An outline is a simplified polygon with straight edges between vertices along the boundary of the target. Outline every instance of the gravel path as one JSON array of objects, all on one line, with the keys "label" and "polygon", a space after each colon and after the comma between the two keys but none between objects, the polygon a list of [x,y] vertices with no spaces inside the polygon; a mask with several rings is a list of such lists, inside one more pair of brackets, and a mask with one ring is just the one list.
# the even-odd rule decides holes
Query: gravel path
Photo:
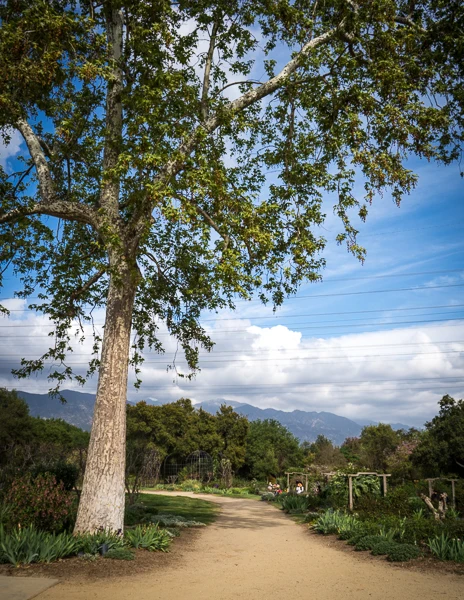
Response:
[{"label": "gravel path", "polygon": [[204,498],[222,504],[222,511],[216,522],[201,532],[190,549],[176,561],[171,562],[160,570],[118,580],[61,583],[38,596],[39,600],[131,600],[262,600],[270,598],[284,598],[320,600],[401,600],[459,600],[464,599],[464,577],[436,572],[428,573],[399,568],[382,561],[373,560],[331,547],[324,539],[309,535],[305,528],[297,525],[272,506],[256,501],[206,496]]}]

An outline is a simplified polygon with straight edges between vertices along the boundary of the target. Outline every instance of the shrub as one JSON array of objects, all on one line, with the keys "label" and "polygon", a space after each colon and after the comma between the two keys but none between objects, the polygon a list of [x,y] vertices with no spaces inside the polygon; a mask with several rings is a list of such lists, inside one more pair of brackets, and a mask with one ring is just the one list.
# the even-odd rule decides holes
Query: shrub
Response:
[{"label": "shrub", "polygon": [[418,544],[422,542],[426,542],[429,538],[438,535],[443,531],[444,527],[440,522],[437,522],[433,519],[419,519],[411,518],[406,521],[404,528],[404,533],[401,541],[405,543],[414,544]]},{"label": "shrub", "polygon": [[134,560],[135,554],[127,548],[121,547],[119,548],[114,548],[108,551],[104,556],[104,558],[119,560]]},{"label": "shrub", "polygon": [[390,541],[384,540],[377,543],[373,545],[371,554],[376,555],[387,555],[391,552],[396,548],[397,544],[398,543]]},{"label": "shrub", "polygon": [[275,495],[271,492],[265,492],[265,493],[261,495],[261,500],[264,501],[272,502],[276,500],[276,499]]},{"label": "shrub", "polygon": [[61,460],[51,465],[37,465],[31,472],[33,479],[40,475],[50,474],[54,476],[57,483],[62,483],[65,490],[70,492],[75,487],[79,474],[79,467],[76,465],[63,460]]},{"label": "shrub", "polygon": [[394,562],[403,562],[420,557],[422,553],[418,547],[414,545],[410,544],[396,544],[396,546],[390,550],[387,556],[387,560]]},{"label": "shrub", "polygon": [[31,525],[46,531],[60,531],[70,519],[73,512],[73,493],[65,491],[63,483],[57,483],[54,475],[47,474],[39,475],[34,479],[30,474],[14,479],[4,501],[11,507],[10,521],[12,525],[19,525],[23,527]]},{"label": "shrub", "polygon": [[15,529],[8,533],[0,525],[0,554],[1,562],[6,562],[17,566],[21,564],[29,564],[35,562],[44,562],[48,563],[77,553],[78,543],[76,539],[69,533],[53,534],[42,531],[38,531],[35,527],[31,526],[19,529]]},{"label": "shrub", "polygon": [[371,550],[374,546],[385,540],[381,536],[375,535],[371,535],[363,537],[356,543],[355,548],[358,551],[362,551]]},{"label": "shrub", "polygon": [[171,535],[167,532],[156,525],[144,526],[140,525],[133,529],[125,531],[125,539],[129,545],[135,548],[142,548],[151,551],[160,551],[167,552],[171,541]]},{"label": "shrub", "polygon": [[110,532],[100,531],[93,534],[82,534],[76,537],[78,545],[78,553],[96,555],[100,553],[106,553],[113,549],[124,547],[124,538],[120,535]]},{"label": "shrub", "polygon": [[449,536],[443,533],[441,535],[434,538],[429,539],[427,545],[434,556],[442,560],[450,560],[458,562],[464,562],[464,540],[449,537]]}]

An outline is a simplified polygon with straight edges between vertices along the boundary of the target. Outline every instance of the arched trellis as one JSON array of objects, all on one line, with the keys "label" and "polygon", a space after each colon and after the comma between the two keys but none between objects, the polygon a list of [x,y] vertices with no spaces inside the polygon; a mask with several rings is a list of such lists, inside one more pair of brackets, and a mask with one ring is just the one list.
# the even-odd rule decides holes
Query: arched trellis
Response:
[{"label": "arched trellis", "polygon": [[181,475],[188,479],[193,479],[204,482],[208,482],[213,478],[214,472],[213,460],[210,454],[202,450],[198,450],[191,453],[185,458],[176,453],[169,454],[162,463],[161,474],[163,479],[170,483],[176,483]]}]

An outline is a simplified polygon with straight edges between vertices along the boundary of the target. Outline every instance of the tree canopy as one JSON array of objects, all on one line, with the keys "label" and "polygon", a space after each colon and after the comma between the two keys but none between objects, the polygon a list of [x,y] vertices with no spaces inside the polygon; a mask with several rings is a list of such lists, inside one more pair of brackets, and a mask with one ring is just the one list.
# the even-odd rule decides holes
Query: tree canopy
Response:
[{"label": "tree canopy", "polygon": [[[324,221],[322,198],[331,197],[341,225],[337,240],[362,261],[365,253],[356,238],[358,217],[365,220],[373,198],[389,190],[397,204],[418,180],[406,161],[411,154],[447,163],[460,157],[462,139],[464,10],[460,0],[328,0],[322,3],[315,0],[188,0],[152,3],[144,0],[3,0],[0,5],[0,132],[7,142],[13,130],[21,133],[27,148],[20,171],[13,173],[0,169],[0,275],[8,266],[21,280],[20,296],[40,295],[32,307],[49,315],[54,325],[54,345],[37,360],[23,360],[16,374],[24,377],[54,361],[49,377],[56,387],[68,378],[86,379],[66,362],[72,338],[92,334],[92,307],[106,307],[104,338],[95,333],[94,355],[87,374],[100,373],[94,423],[76,530],[121,529],[124,499],[125,405],[129,359],[137,369],[145,349],[163,350],[161,326],[178,339],[191,369],[197,368],[200,348],[211,349],[212,343],[199,320],[202,310],[233,306],[237,298],[249,298],[257,288],[261,299],[278,305],[304,281],[318,280],[325,261],[322,254],[326,241],[318,228]],[[362,181],[364,193],[355,193],[355,183]]]}]

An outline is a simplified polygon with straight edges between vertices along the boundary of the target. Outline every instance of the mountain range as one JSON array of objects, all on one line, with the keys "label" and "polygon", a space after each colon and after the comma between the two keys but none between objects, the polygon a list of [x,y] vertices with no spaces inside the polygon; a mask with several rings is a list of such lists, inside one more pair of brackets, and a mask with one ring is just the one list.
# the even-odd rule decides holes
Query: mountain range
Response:
[{"label": "mountain range", "polygon": [[[195,408],[200,408],[214,415],[222,404],[227,404],[233,407],[235,411],[251,420],[275,419],[285,426],[301,441],[314,442],[318,435],[323,435],[329,439],[336,445],[341,445],[346,438],[359,436],[365,425],[376,424],[376,422],[365,420],[357,422],[330,412],[312,412],[300,410],[284,411],[271,408],[262,409],[248,404],[219,399],[195,404]],[[29,407],[31,415],[44,418],[60,418],[85,430],[90,430],[95,400],[95,395],[68,390],[63,390],[62,394],[67,403],[62,403],[56,398],[51,397],[47,394],[34,394],[18,390],[18,395],[26,401]],[[146,403],[154,405],[160,405],[165,403],[157,399],[147,398]],[[395,429],[409,429],[408,425],[396,423],[390,425]]]}]

